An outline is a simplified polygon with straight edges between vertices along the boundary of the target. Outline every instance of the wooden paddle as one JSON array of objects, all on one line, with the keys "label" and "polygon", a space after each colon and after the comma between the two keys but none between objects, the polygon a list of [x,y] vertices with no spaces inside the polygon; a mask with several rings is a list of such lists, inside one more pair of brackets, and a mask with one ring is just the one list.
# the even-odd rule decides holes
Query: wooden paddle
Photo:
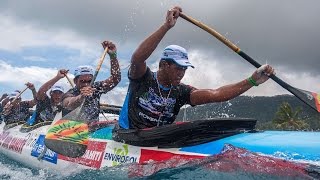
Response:
[{"label": "wooden paddle", "polygon": [[[180,13],[180,17],[181,17],[186,20],[204,30],[215,37],[246,60],[250,63],[258,69],[261,65],[245,53],[238,47],[219,33],[215,30],[197,20],[193,19],[193,18],[182,13]],[[272,79],[282,87],[290,92],[302,101],[318,112],[320,112],[320,94],[303,90],[293,87],[274,75],[271,75],[270,78]]]},{"label": "wooden paddle", "polygon": [[65,76],[72,88],[74,88],[74,85],[70,78],[66,75]]},{"label": "wooden paddle", "polygon": [[101,108],[102,107],[106,107],[107,109],[107,107],[116,108],[120,108],[121,110],[122,106],[113,105],[109,104],[100,103]]},{"label": "wooden paddle", "polygon": [[[62,118],[62,111],[61,111],[57,113],[54,118],[51,124],[47,130],[47,132],[54,126],[56,122]],[[45,145],[42,152],[41,152],[37,158],[39,160],[41,160],[44,156],[47,151],[47,147]],[[69,83],[72,88],[74,88],[74,85],[70,78],[67,75],[67,73],[65,76]]]},{"label": "wooden paddle", "polygon": [[[79,157],[83,155],[86,151],[89,137],[89,129],[84,111],[84,107],[85,99],[79,107],[72,111],[68,114],[56,122],[48,131],[45,138],[45,145],[50,149],[60,154],[70,157]],[[108,50],[106,47],[100,59],[90,85],[92,86],[97,76]]]},{"label": "wooden paddle", "polygon": [[21,97],[21,95],[29,88],[27,87],[21,91],[13,100],[8,102],[8,105],[6,103],[5,107],[6,109],[6,106],[11,106],[17,99]]}]

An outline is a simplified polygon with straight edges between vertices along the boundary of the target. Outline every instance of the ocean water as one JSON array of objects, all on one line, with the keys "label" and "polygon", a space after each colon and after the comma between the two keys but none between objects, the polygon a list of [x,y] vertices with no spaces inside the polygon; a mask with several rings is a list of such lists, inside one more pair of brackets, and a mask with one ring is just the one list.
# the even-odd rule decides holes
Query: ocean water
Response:
[{"label": "ocean water", "polygon": [[[320,169],[319,162],[293,162],[268,156],[264,156],[228,145],[223,153],[218,155],[196,160],[188,161],[174,158],[163,162],[151,162],[144,164],[132,164],[119,166],[111,168],[107,168],[100,170],[82,170],[70,175],[57,174],[45,168],[41,169],[33,169],[10,159],[0,153],[0,179],[25,179],[29,180],[40,179],[62,179],[73,180],[84,179],[88,180],[93,179],[164,179],[172,179],[177,180],[181,179],[185,180],[198,179],[227,179],[225,180],[263,179],[320,179]],[[175,167],[178,163],[181,166]]]}]

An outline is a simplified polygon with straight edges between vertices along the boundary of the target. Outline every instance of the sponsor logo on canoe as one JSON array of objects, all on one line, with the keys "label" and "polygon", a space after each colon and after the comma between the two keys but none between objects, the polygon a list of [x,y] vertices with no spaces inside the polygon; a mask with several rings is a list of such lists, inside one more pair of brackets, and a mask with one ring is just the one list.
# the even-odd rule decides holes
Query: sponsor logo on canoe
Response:
[{"label": "sponsor logo on canoe", "polygon": [[26,137],[27,137],[27,141],[26,142],[25,147],[27,147],[31,149],[33,148],[37,141],[39,136],[39,134],[29,133],[28,134]]},{"label": "sponsor logo on canoe", "polygon": [[124,144],[115,142],[112,142],[108,143],[106,152],[104,156],[104,165],[107,166],[116,166],[120,164],[131,163],[135,163],[139,162],[141,148],[128,145],[129,144]]},{"label": "sponsor logo on canoe", "polygon": [[31,156],[37,157],[37,158],[45,160],[52,163],[57,164],[57,153],[47,148],[46,150],[45,147],[44,143],[45,135],[40,135],[33,147],[31,152]]},{"label": "sponsor logo on canoe", "polygon": [[101,164],[103,157],[104,152],[106,148],[106,142],[89,141],[87,149],[85,153],[82,157],[76,158],[67,157],[59,154],[58,157],[60,159],[68,161],[73,162],[87,166],[95,168],[97,168],[97,169],[101,167]]},{"label": "sponsor logo on canoe", "polygon": [[27,138],[17,137],[10,136],[10,133],[8,132],[2,132],[0,135],[0,143],[1,147],[2,147],[11,151],[13,151],[21,154],[22,151],[25,144],[27,140]]},{"label": "sponsor logo on canoe", "polygon": [[112,166],[114,166],[125,163],[132,163],[137,162],[137,157],[128,156],[128,152],[129,152],[127,143],[126,145],[125,143],[121,148],[114,148],[114,152],[112,153],[106,153],[104,159],[111,161],[112,161]]}]

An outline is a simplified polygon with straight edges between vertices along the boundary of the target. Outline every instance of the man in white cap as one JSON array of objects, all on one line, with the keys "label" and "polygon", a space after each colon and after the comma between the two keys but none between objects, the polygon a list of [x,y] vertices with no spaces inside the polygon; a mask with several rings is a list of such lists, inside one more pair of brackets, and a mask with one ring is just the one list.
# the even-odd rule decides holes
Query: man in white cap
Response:
[{"label": "man in white cap", "polygon": [[182,47],[175,45],[171,45],[165,48],[162,54],[159,64],[159,70],[153,73],[146,64],[146,61],[158,45],[167,32],[174,26],[182,9],[179,7],[175,7],[167,11],[165,23],[158,29],[141,43],[132,56],[131,61],[131,66],[128,75],[130,82],[127,96],[120,115],[119,122],[120,128],[127,129],[138,129],[154,127],[173,123],[181,107],[185,104],[189,104],[193,106],[209,103],[225,101],[229,100],[245,92],[251,88],[265,82],[269,78],[268,75],[273,74],[274,70],[268,65],[263,66],[253,73],[249,78],[237,83],[231,84],[215,89],[200,89],[180,83],[181,79],[183,78],[188,67],[193,67],[188,58],[187,51]]},{"label": "man in white cap", "polygon": [[[68,70],[62,69],[60,69],[55,77],[51,79],[41,86],[37,94],[37,105],[34,113],[35,113],[28,121],[26,125],[30,126],[40,122],[48,121],[52,121],[57,113],[61,111],[62,111],[61,100],[64,93],[64,89],[63,87],[59,85],[55,85],[59,80],[65,77],[68,72]],[[50,97],[47,95],[47,91],[50,91],[49,93]]]},{"label": "man in white cap", "polygon": [[74,74],[75,78],[74,79],[75,87],[71,89],[65,93],[62,100],[63,108],[63,117],[70,112],[75,109],[85,100],[84,108],[84,112],[87,121],[93,122],[99,120],[100,106],[100,99],[101,95],[106,93],[111,90],[120,82],[121,78],[121,74],[119,65],[117,57],[117,50],[115,44],[109,41],[103,41],[102,45],[104,49],[108,47],[108,53],[110,57],[111,71],[111,76],[103,81],[98,81],[93,84],[93,86],[89,86],[93,78],[93,71],[92,67],[88,66],[80,66],[75,70]]},{"label": "man in white cap", "polygon": [[20,93],[19,89],[9,94],[9,102],[4,106],[3,115],[4,122],[8,125],[9,124],[20,122],[24,122],[30,117],[29,108],[32,108],[36,103],[37,102],[36,97],[36,93],[37,93],[33,84],[29,82],[25,84],[32,92],[34,99],[25,101],[21,101],[21,97],[17,97]]}]

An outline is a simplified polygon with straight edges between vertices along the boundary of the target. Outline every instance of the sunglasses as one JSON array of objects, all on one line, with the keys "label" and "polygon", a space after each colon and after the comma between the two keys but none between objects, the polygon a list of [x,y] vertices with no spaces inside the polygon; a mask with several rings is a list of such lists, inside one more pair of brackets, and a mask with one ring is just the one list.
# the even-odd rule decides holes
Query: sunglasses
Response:
[{"label": "sunglasses", "polygon": [[[14,97],[8,99],[11,101],[15,99],[15,97]],[[21,100],[21,97],[20,97],[15,100],[17,101]]]},{"label": "sunglasses", "polygon": [[80,80],[80,83],[89,83],[90,84],[92,80]]},{"label": "sunglasses", "polygon": [[80,83],[91,83],[92,80],[80,80]]}]

